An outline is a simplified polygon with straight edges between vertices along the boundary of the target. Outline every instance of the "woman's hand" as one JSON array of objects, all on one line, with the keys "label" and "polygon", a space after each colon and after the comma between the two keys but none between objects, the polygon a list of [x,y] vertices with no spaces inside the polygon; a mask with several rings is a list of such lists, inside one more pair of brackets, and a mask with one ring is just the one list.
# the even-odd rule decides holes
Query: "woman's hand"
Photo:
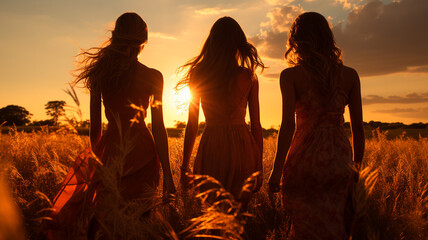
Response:
[{"label": "woman's hand", "polygon": [[269,178],[268,184],[269,186],[269,188],[272,193],[276,193],[279,192],[280,188],[280,181],[282,173],[282,172],[275,169],[273,169]]}]

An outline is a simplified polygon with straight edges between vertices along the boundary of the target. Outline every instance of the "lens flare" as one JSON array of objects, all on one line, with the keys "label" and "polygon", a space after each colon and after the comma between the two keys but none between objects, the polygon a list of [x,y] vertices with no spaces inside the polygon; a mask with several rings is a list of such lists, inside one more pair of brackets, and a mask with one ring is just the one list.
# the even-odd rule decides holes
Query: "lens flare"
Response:
[{"label": "lens flare", "polygon": [[189,88],[187,87],[185,87],[180,90],[175,92],[175,104],[177,108],[177,112],[180,113],[187,111],[191,97],[191,93]]}]

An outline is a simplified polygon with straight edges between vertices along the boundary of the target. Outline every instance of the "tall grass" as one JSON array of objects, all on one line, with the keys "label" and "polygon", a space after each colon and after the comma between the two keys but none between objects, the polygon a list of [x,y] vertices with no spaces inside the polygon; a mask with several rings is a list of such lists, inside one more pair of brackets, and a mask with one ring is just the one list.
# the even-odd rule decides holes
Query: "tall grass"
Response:
[{"label": "tall grass", "polygon": [[[110,191],[107,199],[114,199],[105,202],[103,208],[108,208],[109,212],[102,223],[97,236],[105,236],[117,239],[192,239],[206,237],[221,239],[287,239],[291,224],[287,214],[282,210],[279,194],[270,194],[267,189],[267,181],[276,149],[276,136],[264,139],[264,183],[262,188],[252,199],[248,206],[248,211],[243,211],[240,205],[218,185],[214,199],[209,192],[200,191],[200,183],[206,181],[216,182],[206,177],[195,177],[193,188],[188,190],[179,189],[174,199],[165,200],[161,195],[161,188],[147,195],[147,199],[155,201],[147,205],[140,201],[124,202],[114,184],[108,184]],[[403,137],[389,140],[381,133],[377,132],[375,137],[366,141],[366,150],[362,169],[354,200],[356,208],[356,221],[353,227],[353,239],[428,239],[428,138],[408,139]],[[77,155],[89,145],[89,138],[70,133],[50,132],[46,130],[35,133],[12,132],[8,135],[3,135],[0,145],[0,161],[6,164],[4,175],[8,178],[13,198],[21,212],[27,234],[30,239],[43,239],[43,235],[40,231],[40,224],[57,190],[57,186],[62,180]],[[171,166],[176,186],[179,182],[179,167],[181,162],[183,138],[169,138]],[[111,173],[105,172],[105,180],[113,180]]]}]

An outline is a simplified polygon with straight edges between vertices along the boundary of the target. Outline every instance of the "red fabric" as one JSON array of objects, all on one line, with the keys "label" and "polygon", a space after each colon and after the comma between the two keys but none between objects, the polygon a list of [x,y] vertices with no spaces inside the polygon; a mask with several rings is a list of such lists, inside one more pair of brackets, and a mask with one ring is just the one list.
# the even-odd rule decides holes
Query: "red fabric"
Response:
[{"label": "red fabric", "polygon": [[[60,189],[53,202],[52,220],[47,223],[47,233],[50,239],[72,239],[76,229],[82,229],[82,225],[78,226],[75,224],[84,224],[83,228],[88,228],[91,221],[88,209],[92,210],[97,207],[97,195],[102,195],[103,185],[97,170],[117,167],[118,161],[123,167],[122,172],[118,172],[119,179],[118,185],[122,198],[126,201],[138,198],[151,189],[155,189],[159,183],[159,174],[160,164],[152,135],[146,126],[144,120],[146,111],[148,107],[150,94],[145,92],[143,87],[130,88],[128,92],[108,96],[104,96],[103,100],[109,122],[106,132],[102,136],[100,141],[94,148],[95,155],[88,149],[78,156],[69,171],[60,187]],[[130,107],[130,102],[142,107],[143,112]],[[101,163],[97,163],[95,153]],[[103,202],[109,199],[102,199]]]}]

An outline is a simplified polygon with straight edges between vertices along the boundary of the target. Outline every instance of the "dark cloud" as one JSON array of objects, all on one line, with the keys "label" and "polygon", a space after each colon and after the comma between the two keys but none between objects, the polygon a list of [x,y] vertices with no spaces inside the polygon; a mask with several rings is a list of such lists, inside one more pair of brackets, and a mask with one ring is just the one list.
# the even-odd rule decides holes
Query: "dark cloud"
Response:
[{"label": "dark cloud", "polygon": [[279,78],[280,74],[278,73],[262,73],[261,76],[262,77],[266,80],[271,81],[279,81]]},{"label": "dark cloud", "polygon": [[362,76],[376,75],[403,71],[407,71],[409,67],[424,66],[428,64],[428,27],[424,24],[428,23],[428,1],[424,0],[403,0],[400,2],[393,2],[389,4],[384,4],[379,0],[375,0],[370,2],[363,7],[352,11],[349,15],[347,24],[344,28],[340,23],[333,28],[338,43],[344,52],[344,60],[350,65],[356,68]]},{"label": "dark cloud", "polygon": [[407,68],[408,72],[428,72],[428,65],[424,66],[409,67],[408,70]]},{"label": "dark cloud", "polygon": [[428,102],[428,93],[423,93],[419,94],[415,93],[411,93],[404,96],[393,96],[385,97],[377,95],[369,95],[365,97],[362,98],[362,101],[363,105],[378,104],[404,104],[423,103]]},{"label": "dark cloud", "polygon": [[269,73],[265,74],[262,74],[263,77],[268,78],[273,78],[278,79],[280,74],[278,73]]},{"label": "dark cloud", "polygon": [[267,32],[265,37],[257,36],[248,39],[251,42],[257,47],[258,51],[260,51],[261,55],[267,56],[273,58],[281,59],[284,58],[285,49],[286,49],[285,41],[289,35],[285,32],[274,32],[271,31]]},{"label": "dark cloud", "polygon": [[[362,6],[355,7],[349,14],[346,25],[342,23],[336,24],[333,29],[338,45],[343,51],[345,64],[352,66],[363,76],[379,75],[397,72],[428,72],[428,26],[428,0],[403,0],[385,4],[378,0],[374,0]],[[291,23],[287,18],[296,16],[302,11],[301,7],[294,7],[289,5],[273,9],[269,16],[271,22],[263,24],[261,34],[251,39],[265,56],[279,59],[283,57],[288,30]],[[267,30],[263,30],[267,26],[271,27]]]},{"label": "dark cloud", "polygon": [[423,121],[428,121],[428,107],[423,107],[425,108],[395,108],[391,109],[377,110],[373,112],[382,113],[391,114],[397,117],[402,118],[406,118],[419,119]]},{"label": "dark cloud", "polygon": [[373,112],[384,113],[412,113],[419,112],[419,109],[411,108],[395,108],[391,109],[387,109],[377,110]]}]

